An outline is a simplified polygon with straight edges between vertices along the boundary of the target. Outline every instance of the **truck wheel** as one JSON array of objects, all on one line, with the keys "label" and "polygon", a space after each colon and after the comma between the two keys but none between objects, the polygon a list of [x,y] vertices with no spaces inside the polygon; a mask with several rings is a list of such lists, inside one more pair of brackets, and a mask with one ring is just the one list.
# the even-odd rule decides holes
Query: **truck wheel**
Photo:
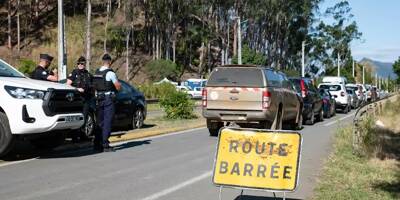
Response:
[{"label": "truck wheel", "polygon": [[319,112],[318,121],[321,122],[323,121],[324,112],[322,106],[321,109]]},{"label": "truck wheel", "polygon": [[223,122],[212,122],[209,120],[207,120],[207,127],[209,131],[210,136],[218,136],[219,131],[223,126],[224,125]]},{"label": "truck wheel", "polygon": [[81,127],[80,132],[81,130],[81,137],[87,139],[93,136],[94,134],[93,135],[96,125],[96,123],[94,113],[90,112],[89,114],[88,112],[87,118],[85,124]]},{"label": "truck wheel", "polygon": [[5,155],[13,148],[15,140],[15,138],[12,134],[10,128],[7,116],[6,117],[5,113],[0,112],[0,157],[4,156]]},{"label": "truck wheel", "polygon": [[30,141],[32,145],[41,150],[50,150],[55,148],[63,144],[65,140],[65,135],[61,133],[50,133],[50,134],[39,138],[33,139]]}]

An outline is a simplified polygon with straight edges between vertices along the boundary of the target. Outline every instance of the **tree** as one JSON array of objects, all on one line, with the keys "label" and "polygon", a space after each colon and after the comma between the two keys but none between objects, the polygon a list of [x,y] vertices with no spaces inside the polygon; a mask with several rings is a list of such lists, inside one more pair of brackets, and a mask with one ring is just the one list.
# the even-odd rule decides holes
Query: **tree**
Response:
[{"label": "tree", "polygon": [[396,75],[397,75],[397,79],[396,80],[397,84],[400,84],[400,56],[396,62],[395,60],[395,63],[393,65],[393,70]]}]

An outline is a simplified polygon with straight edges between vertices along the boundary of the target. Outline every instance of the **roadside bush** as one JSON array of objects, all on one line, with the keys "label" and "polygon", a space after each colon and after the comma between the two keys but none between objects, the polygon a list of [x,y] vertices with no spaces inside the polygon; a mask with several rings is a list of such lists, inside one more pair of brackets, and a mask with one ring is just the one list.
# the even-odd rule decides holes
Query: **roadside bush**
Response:
[{"label": "roadside bush", "polygon": [[164,78],[168,78],[174,80],[178,79],[179,69],[178,65],[170,60],[158,59],[160,60],[153,60],[147,63],[145,67],[147,73],[152,81],[159,81]]},{"label": "roadside bush", "polygon": [[21,59],[20,62],[20,67],[17,69],[24,74],[29,76],[34,70],[36,66],[36,64],[33,60],[27,59]]},{"label": "roadside bush", "polygon": [[158,85],[152,84],[146,84],[138,86],[138,90],[144,93],[145,97],[148,99],[161,99],[165,98],[166,95],[172,93],[176,91],[176,89],[174,85],[167,83],[164,83],[160,84],[156,84]]},{"label": "roadside bush", "polygon": [[197,117],[194,113],[194,102],[190,99],[186,93],[174,91],[168,94],[163,98],[161,99],[160,104],[161,108],[165,111],[167,120],[168,119],[192,119]]}]

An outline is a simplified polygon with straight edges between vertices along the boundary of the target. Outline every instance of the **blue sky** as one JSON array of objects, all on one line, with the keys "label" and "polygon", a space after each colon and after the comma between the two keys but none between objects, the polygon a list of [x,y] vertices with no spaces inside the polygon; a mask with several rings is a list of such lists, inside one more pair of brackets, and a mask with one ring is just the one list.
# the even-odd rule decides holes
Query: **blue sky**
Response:
[{"label": "blue sky", "polygon": [[[399,58],[400,54],[400,0],[348,0],[349,3],[352,9],[351,13],[355,16],[353,19],[357,22],[359,29],[363,34],[362,41],[356,41],[352,43],[353,56],[358,60],[359,60],[365,57],[380,61],[389,62],[393,62]],[[321,9],[331,6],[340,1],[338,0],[326,0],[321,7]]]}]

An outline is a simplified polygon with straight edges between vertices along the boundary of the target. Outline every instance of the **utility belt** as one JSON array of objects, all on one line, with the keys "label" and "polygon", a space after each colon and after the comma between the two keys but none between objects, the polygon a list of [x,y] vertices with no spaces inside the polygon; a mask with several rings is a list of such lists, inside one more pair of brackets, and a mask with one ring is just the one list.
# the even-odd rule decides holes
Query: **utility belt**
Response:
[{"label": "utility belt", "polygon": [[97,101],[102,101],[106,99],[108,97],[112,97],[110,98],[114,101],[116,97],[116,93],[112,91],[96,91],[95,96]]}]

